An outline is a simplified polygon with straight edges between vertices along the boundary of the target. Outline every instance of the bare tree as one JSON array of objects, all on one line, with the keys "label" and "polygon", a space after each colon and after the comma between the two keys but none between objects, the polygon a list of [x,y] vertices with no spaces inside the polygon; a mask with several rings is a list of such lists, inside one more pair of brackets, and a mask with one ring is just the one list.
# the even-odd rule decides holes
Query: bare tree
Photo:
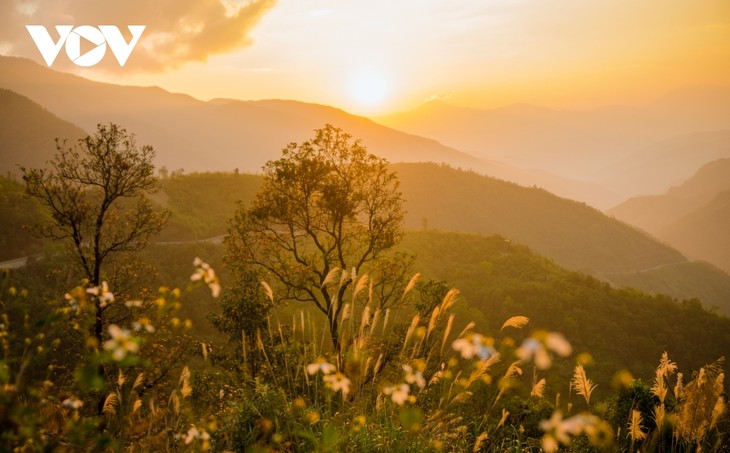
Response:
[{"label": "bare tree", "polygon": [[[46,237],[67,242],[70,254],[92,287],[99,287],[105,270],[104,263],[115,254],[142,250],[152,234],[159,232],[167,220],[168,213],[155,210],[151,202],[144,194],[158,190],[152,162],[154,152],[151,146],[138,147],[132,134],[115,124],[103,125],[99,124],[95,134],[80,140],[73,146],[67,146],[66,141],[57,141],[57,154],[48,163],[48,169],[22,169],[27,194],[37,199],[50,210],[51,220],[36,226],[36,231]],[[103,315],[107,307],[98,297],[96,303],[96,317],[92,334],[101,343],[104,320]]]}]

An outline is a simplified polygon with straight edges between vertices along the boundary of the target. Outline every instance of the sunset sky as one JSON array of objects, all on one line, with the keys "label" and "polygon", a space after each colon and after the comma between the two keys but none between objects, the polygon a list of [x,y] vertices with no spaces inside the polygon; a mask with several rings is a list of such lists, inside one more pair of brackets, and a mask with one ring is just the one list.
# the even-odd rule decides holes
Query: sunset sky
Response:
[{"label": "sunset sky", "polygon": [[288,0],[272,1],[194,0],[147,2],[139,0],[115,3],[72,0],[53,2],[4,1],[0,9],[0,53],[23,56],[44,63],[24,27],[28,24],[54,25],[61,24],[144,24],[148,26],[127,66],[104,65],[100,68],[79,70],[61,54],[53,69],[75,72],[89,78],[123,84],[154,85],[204,99],[219,97],[246,99],[285,98],[334,105],[355,113],[378,114],[410,109],[427,99],[441,98],[460,106],[491,107],[522,102],[565,108],[583,108],[609,104],[645,102],[680,86],[701,84],[730,85],[730,2],[726,0],[553,0],[366,0]]}]

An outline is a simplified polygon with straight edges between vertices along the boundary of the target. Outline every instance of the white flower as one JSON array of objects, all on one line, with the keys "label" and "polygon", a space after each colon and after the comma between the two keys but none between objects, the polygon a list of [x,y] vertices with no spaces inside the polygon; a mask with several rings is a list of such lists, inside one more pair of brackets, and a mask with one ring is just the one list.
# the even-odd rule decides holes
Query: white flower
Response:
[{"label": "white flower", "polygon": [[216,282],[212,282],[214,283],[209,283],[209,287],[211,291],[212,297],[216,298],[219,297],[221,290],[221,285]]},{"label": "white flower", "polygon": [[556,353],[562,357],[566,357],[573,353],[572,347],[562,334],[555,332],[550,332],[547,336],[545,341],[546,347]]},{"label": "white flower", "polygon": [[327,362],[324,358],[319,358],[313,363],[307,365],[307,370],[308,374],[313,375],[317,374],[320,371],[326,375],[330,374],[336,371],[336,367],[332,364]]},{"label": "white flower", "polygon": [[485,360],[498,352],[492,347],[492,340],[484,337],[480,334],[470,334],[463,338],[459,338],[452,343],[452,348],[461,354],[462,358],[471,359],[475,356],[478,356],[481,360]]},{"label": "white flower", "polygon": [[105,280],[100,286],[89,288],[87,289],[87,293],[96,296],[100,301],[100,306],[104,307],[114,302],[115,297],[113,293],[109,291],[108,283]]},{"label": "white flower", "polygon": [[71,306],[72,309],[76,311],[78,310],[79,306],[78,302],[70,293],[66,293],[64,297],[68,301]]},{"label": "white flower", "polygon": [[131,336],[129,330],[120,328],[119,326],[113,324],[108,327],[108,331],[111,339],[104,342],[103,348],[108,351],[112,351],[112,356],[115,361],[122,361],[128,353],[135,353],[139,351],[139,346],[134,337]]},{"label": "white flower", "polygon": [[546,333],[544,332],[539,332],[535,335],[524,340],[520,347],[517,349],[516,354],[521,361],[526,362],[533,360],[538,369],[546,369],[550,367],[552,360],[548,352],[549,349],[559,355],[565,357],[572,353],[572,347],[562,334],[555,332]]},{"label": "white flower", "polygon": [[543,449],[547,452],[552,452],[557,451],[558,444],[569,445],[573,438],[591,430],[597,424],[599,420],[596,416],[588,414],[579,414],[567,419],[563,419],[560,411],[554,412],[549,420],[543,420],[540,424],[541,429],[546,433],[543,439]]},{"label": "white flower", "polygon": [[195,439],[209,440],[210,436],[206,431],[201,432],[194,426],[196,425],[191,425],[186,435],[183,439],[184,443],[188,445]]},{"label": "white flower", "polygon": [[398,405],[401,406],[408,400],[410,392],[410,387],[407,383],[403,383],[397,386],[387,387],[383,389],[383,393],[391,396],[391,400]]},{"label": "white flower", "polygon": [[62,403],[63,406],[69,408],[76,410],[82,407],[84,402],[80,400],[75,398],[66,398]]},{"label": "white flower", "polygon": [[325,375],[323,378],[323,380],[327,386],[329,388],[335,392],[342,391],[343,395],[349,394],[351,381],[343,373],[337,372],[338,373]]},{"label": "white flower", "polygon": [[551,359],[547,351],[542,343],[533,337],[526,338],[515,353],[520,360],[524,362],[528,362],[534,360],[535,364],[538,369],[548,369],[551,365]]},{"label": "white flower", "polygon": [[418,387],[422,388],[426,386],[425,378],[423,376],[422,372],[418,370],[414,370],[411,366],[407,365],[403,365],[402,367],[406,374],[405,381],[409,384],[414,384],[414,382]]},{"label": "white flower", "polygon": [[212,295],[215,299],[220,295],[221,287],[218,279],[214,271],[209,264],[203,262],[200,258],[196,257],[193,262],[193,264],[196,268],[195,272],[191,275],[190,280],[194,282],[201,281],[201,280],[209,286]]},{"label": "white flower", "polygon": [[149,333],[155,332],[155,328],[152,324],[151,320],[146,317],[141,317],[138,321],[134,321],[132,324],[133,330],[136,332],[143,330],[143,329]]}]

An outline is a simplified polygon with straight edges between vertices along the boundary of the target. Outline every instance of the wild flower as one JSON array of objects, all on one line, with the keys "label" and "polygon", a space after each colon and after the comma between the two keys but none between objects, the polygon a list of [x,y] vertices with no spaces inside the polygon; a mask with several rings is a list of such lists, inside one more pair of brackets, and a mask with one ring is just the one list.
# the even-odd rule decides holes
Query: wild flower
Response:
[{"label": "wild flower", "polygon": [[353,431],[358,432],[366,425],[367,421],[366,417],[363,415],[358,415],[353,419],[352,423],[352,427]]},{"label": "wild flower", "polygon": [[210,265],[201,260],[198,256],[193,260],[193,264],[196,268],[194,272],[189,279],[193,282],[202,281],[209,286],[212,295],[215,299],[220,295],[221,286],[215,272]]},{"label": "wild flower", "polygon": [[407,365],[403,365],[402,367],[406,374],[405,379],[406,383],[410,384],[414,384],[418,385],[418,387],[422,388],[426,386],[426,382],[421,370],[414,370],[412,366]]},{"label": "wild flower", "polygon": [[195,425],[191,425],[186,434],[183,438],[184,445],[189,445],[192,441],[196,439],[200,439],[204,441],[208,441],[210,439],[210,435],[204,430],[201,432]]},{"label": "wild flower", "polygon": [[480,334],[470,334],[463,338],[459,338],[452,343],[452,348],[461,354],[462,358],[467,359],[471,359],[475,356],[479,356],[480,360],[486,360],[498,352],[493,347],[493,339],[485,337]]},{"label": "wild flower", "polygon": [[328,375],[336,371],[336,366],[332,364],[327,362],[326,359],[320,357],[313,363],[308,364],[306,368],[309,375],[314,375],[321,371],[324,375]]},{"label": "wild flower", "polygon": [[82,407],[84,403],[80,400],[74,397],[70,398],[68,398],[64,400],[63,399],[62,405],[65,407],[76,410],[81,408]]},{"label": "wild flower", "polygon": [[547,348],[562,357],[566,357],[572,354],[573,350],[570,344],[561,333],[555,332],[549,332],[545,339],[545,344]]},{"label": "wild flower", "polygon": [[114,294],[109,291],[108,283],[105,280],[100,286],[88,288],[86,291],[87,293],[95,296],[99,299],[101,307],[105,307],[110,304],[114,302],[115,298]]},{"label": "wild flower", "polygon": [[108,331],[111,339],[104,342],[103,346],[104,350],[112,351],[112,358],[116,361],[121,361],[126,357],[128,353],[135,353],[139,351],[139,346],[135,338],[131,336],[129,330],[120,328],[119,326],[113,324],[108,327]]},{"label": "wild flower", "polygon": [[549,420],[543,420],[540,424],[541,429],[545,432],[542,441],[542,447],[545,452],[549,453],[557,451],[560,444],[565,445],[570,445],[572,438],[584,434],[595,434],[599,431],[596,428],[600,421],[596,416],[588,414],[579,414],[564,420],[560,411],[555,411]]},{"label": "wild flower", "polygon": [[555,332],[537,332],[533,336],[526,338],[517,350],[516,354],[521,361],[526,362],[533,360],[537,368],[542,370],[547,369],[551,366],[552,360],[548,351],[549,350],[565,358],[572,353],[572,347],[562,334]]},{"label": "wild flower", "polygon": [[326,374],[323,378],[324,383],[325,381],[326,386],[335,392],[341,391],[344,397],[348,394],[350,390],[351,380],[342,373],[338,372],[333,374]]},{"label": "wild flower", "polygon": [[142,329],[149,333],[155,333],[155,328],[150,319],[146,317],[141,317],[140,319],[132,323],[132,327],[135,332],[140,332]]},{"label": "wild flower", "polygon": [[551,365],[551,359],[546,349],[542,343],[533,337],[526,338],[515,353],[520,360],[524,362],[528,362],[534,359],[535,366],[539,369],[548,369]]},{"label": "wild flower", "polygon": [[406,383],[402,383],[402,384],[394,386],[387,387],[383,389],[383,394],[391,396],[391,400],[397,405],[402,406],[405,402],[409,400],[410,390],[410,386]]},{"label": "wild flower", "polygon": [[64,297],[66,301],[68,301],[73,311],[78,311],[79,307],[79,303],[77,299],[69,293],[66,293]]}]

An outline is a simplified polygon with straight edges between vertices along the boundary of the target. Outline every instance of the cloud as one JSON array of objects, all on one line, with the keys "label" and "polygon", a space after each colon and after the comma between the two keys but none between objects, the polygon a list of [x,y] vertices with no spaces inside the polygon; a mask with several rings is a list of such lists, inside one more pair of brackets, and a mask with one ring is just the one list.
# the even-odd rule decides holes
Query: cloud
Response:
[{"label": "cloud", "polygon": [[[127,40],[131,37],[126,25],[146,25],[146,29],[125,68],[143,71],[162,71],[175,68],[190,61],[205,61],[211,56],[236,50],[252,44],[250,33],[259,21],[275,4],[277,0],[161,0],[157,1],[139,0],[118,1],[62,0],[51,2],[36,0],[4,0],[0,4],[0,48],[13,55],[27,57],[42,62],[39,52],[25,28],[29,24],[45,25],[52,37],[56,38],[55,25],[117,25]],[[112,69],[119,68],[112,56],[107,56],[98,68]],[[62,51],[53,67],[72,66]]]}]

